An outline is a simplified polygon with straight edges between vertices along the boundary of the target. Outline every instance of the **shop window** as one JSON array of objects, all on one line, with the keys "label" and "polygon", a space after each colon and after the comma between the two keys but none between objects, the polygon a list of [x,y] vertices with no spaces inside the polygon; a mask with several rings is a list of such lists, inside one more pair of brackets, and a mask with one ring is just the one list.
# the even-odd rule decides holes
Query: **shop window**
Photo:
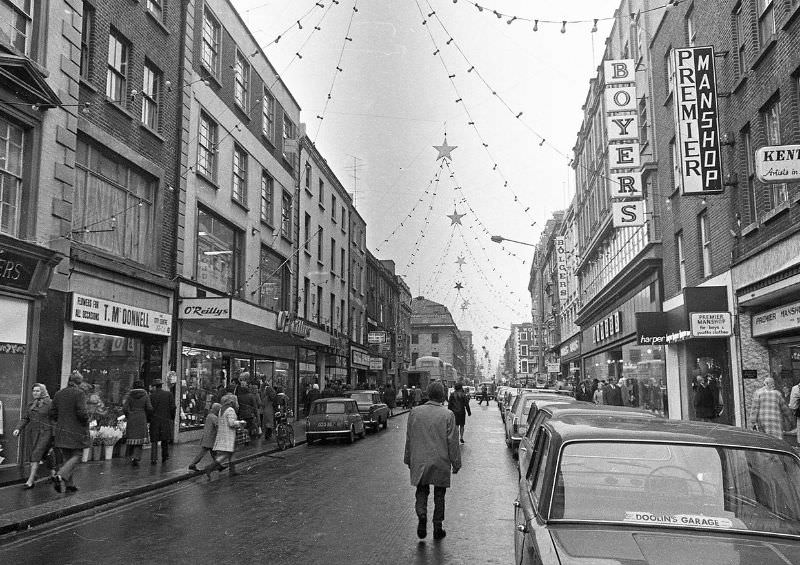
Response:
[{"label": "shop window", "polygon": [[202,284],[224,293],[239,295],[239,283],[241,267],[241,234],[230,225],[203,209],[199,209],[198,216],[196,279]]},{"label": "shop window", "polygon": [[80,372],[84,378],[84,389],[90,401],[92,394],[96,395],[96,400],[90,402],[89,408],[97,411],[96,415],[100,425],[113,423],[122,413],[122,403],[133,382],[141,378],[147,385],[155,378],[161,378],[161,362],[163,346],[162,342],[136,336],[113,335],[74,329],[72,339],[72,369]]},{"label": "shop window", "polygon": [[20,215],[23,187],[23,166],[25,135],[24,130],[5,120],[0,117],[0,233],[16,237],[19,232]]},{"label": "shop window", "polygon": [[157,255],[155,247],[154,207],[157,179],[140,170],[110,151],[100,149],[86,140],[78,139],[76,155],[76,188],[73,209],[74,240],[149,266],[155,266]]},{"label": "shop window", "polygon": [[708,421],[730,425],[734,425],[733,402],[733,381],[727,368],[729,356],[727,340],[715,339],[689,340],[681,357],[681,371],[685,376],[685,401],[688,406],[689,419]]},{"label": "shop window", "polygon": [[205,418],[216,398],[220,398],[227,383],[227,364],[221,352],[184,346],[182,350],[182,362],[183,372],[181,385],[180,414],[180,427],[183,429],[203,426]]},{"label": "shop window", "polygon": [[260,271],[259,304],[264,307],[274,311],[288,310],[289,280],[289,269],[288,262],[281,256],[277,254],[268,247],[262,245],[259,270]]}]

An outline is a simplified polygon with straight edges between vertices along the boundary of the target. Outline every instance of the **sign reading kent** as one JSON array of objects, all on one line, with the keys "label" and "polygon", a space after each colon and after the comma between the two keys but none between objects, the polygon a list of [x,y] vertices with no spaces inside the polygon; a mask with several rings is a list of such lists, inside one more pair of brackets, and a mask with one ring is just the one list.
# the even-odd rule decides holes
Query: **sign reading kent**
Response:
[{"label": "sign reading kent", "polygon": [[784,146],[768,146],[757,149],[755,153],[755,173],[757,178],[764,183],[779,183],[796,181],[800,180],[800,145],[786,145]]}]

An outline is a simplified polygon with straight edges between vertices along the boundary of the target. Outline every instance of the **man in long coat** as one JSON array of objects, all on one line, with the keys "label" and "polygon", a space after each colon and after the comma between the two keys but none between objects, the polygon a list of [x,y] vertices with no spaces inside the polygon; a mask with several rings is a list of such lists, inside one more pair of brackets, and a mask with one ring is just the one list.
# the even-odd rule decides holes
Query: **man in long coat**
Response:
[{"label": "man in long coat", "polygon": [[169,458],[169,443],[173,440],[174,428],[174,419],[176,410],[174,396],[169,391],[163,390],[162,379],[154,379],[152,383],[154,389],[150,396],[151,403],[153,408],[150,425],[151,453],[151,464],[156,465],[158,456],[158,442],[161,442],[161,462],[166,462]]},{"label": "man in long coat", "polygon": [[84,391],[79,386],[83,381],[82,375],[75,370],[70,377],[67,387],[58,391],[54,396],[50,408],[50,418],[55,421],[54,445],[60,452],[64,461],[54,479],[54,487],[57,492],[63,492],[64,488],[68,491],[73,492],[78,490],[72,480],[73,468],[80,462],[83,448],[92,446],[89,431],[89,420]]},{"label": "man in long coat", "polygon": [[410,469],[410,484],[416,487],[416,501],[415,508],[418,519],[417,535],[421,539],[427,536],[427,504],[430,491],[430,485],[434,485],[434,511],[433,515],[434,539],[443,539],[446,534],[442,527],[445,514],[445,498],[446,490],[450,485],[451,473],[457,473],[461,466],[461,458],[458,434],[454,414],[444,406],[445,392],[443,385],[436,380],[427,387],[428,401],[424,404],[413,408],[408,419],[404,458],[404,462]]}]

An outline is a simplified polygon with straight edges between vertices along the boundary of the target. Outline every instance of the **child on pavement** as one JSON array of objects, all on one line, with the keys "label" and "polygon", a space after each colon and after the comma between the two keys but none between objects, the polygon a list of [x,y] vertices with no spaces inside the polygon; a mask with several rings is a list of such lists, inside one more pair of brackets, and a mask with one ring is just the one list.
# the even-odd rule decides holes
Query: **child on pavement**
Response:
[{"label": "child on pavement", "polygon": [[200,444],[201,449],[192,462],[188,467],[191,471],[198,471],[197,465],[208,452],[213,456],[212,450],[216,439],[218,421],[218,417],[221,407],[220,403],[214,403],[205,420],[203,434]]}]

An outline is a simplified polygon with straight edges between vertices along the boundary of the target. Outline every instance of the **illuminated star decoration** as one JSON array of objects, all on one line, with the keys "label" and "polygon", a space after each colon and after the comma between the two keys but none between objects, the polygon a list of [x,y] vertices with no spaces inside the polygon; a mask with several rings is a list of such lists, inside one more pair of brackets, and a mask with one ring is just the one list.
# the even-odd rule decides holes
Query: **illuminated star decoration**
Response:
[{"label": "illuminated star decoration", "polygon": [[462,266],[466,264],[465,258],[463,256],[459,256],[455,262],[458,266],[459,264],[459,270],[460,270]]},{"label": "illuminated star decoration", "polygon": [[467,214],[458,214],[457,210],[455,208],[453,214],[449,215],[446,216],[451,219],[451,226],[458,224],[458,225],[462,225],[461,222],[461,218],[465,216]]},{"label": "illuminated star decoration", "polygon": [[461,282],[456,282],[455,286],[453,287],[458,290],[464,289],[463,288],[463,286]]},{"label": "illuminated star decoration", "polygon": [[448,160],[452,160],[451,152],[458,146],[450,146],[447,144],[446,135],[444,139],[443,145],[439,146],[433,146],[438,152],[437,161],[440,159]]},{"label": "illuminated star decoration", "polygon": [[470,304],[468,300],[464,300],[462,303],[461,308],[461,310],[465,310],[469,307],[469,303]]}]

